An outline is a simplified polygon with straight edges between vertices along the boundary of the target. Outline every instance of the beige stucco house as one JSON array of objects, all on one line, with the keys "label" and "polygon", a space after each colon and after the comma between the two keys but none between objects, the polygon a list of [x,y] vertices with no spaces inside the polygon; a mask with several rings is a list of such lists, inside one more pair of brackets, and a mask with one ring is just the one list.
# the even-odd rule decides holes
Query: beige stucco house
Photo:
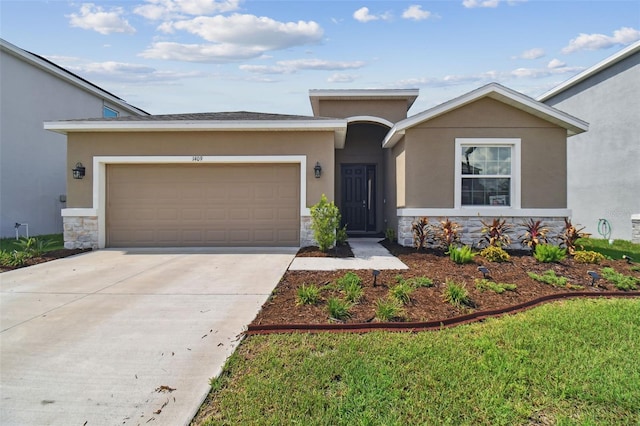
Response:
[{"label": "beige stucco house", "polygon": [[[67,207],[63,211],[66,247],[215,246],[305,246],[313,243],[309,209],[324,194],[337,203],[351,235],[377,235],[390,228],[396,231],[400,244],[412,245],[411,224],[417,217],[451,218],[464,225],[463,241],[477,241],[481,218],[503,217],[517,224],[528,217],[543,218],[551,227],[560,226],[571,213],[567,208],[567,137],[587,131],[587,123],[505,87],[494,83],[408,118],[407,112],[417,97],[418,90],[310,90],[313,117],[243,112],[193,114],[47,122],[44,128],[67,135],[68,152]],[[76,180],[71,171],[78,162],[85,166],[86,175]]]}]

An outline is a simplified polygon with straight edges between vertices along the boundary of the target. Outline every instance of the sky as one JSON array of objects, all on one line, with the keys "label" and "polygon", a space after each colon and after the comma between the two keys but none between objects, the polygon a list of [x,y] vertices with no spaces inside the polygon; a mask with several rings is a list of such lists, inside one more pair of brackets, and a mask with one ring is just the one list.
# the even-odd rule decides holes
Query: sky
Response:
[{"label": "sky", "polygon": [[419,1],[383,1],[141,0],[116,1],[0,0],[0,37],[21,48],[39,54],[138,107],[155,114],[231,111],[247,111],[312,115],[308,89],[419,89],[420,95],[408,115],[416,114],[490,82],[497,82],[534,98],[640,39],[640,0],[624,1],[475,0]]}]

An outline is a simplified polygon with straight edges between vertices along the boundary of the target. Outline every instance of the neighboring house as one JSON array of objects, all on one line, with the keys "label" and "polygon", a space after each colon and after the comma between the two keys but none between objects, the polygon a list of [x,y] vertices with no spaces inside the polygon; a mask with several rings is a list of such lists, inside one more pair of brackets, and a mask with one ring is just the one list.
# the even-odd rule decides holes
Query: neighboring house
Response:
[{"label": "neighboring house", "polygon": [[[574,222],[586,226],[586,231],[597,237],[599,220],[606,219],[611,225],[611,238],[629,240],[640,243],[640,40],[537,98],[541,102],[586,120],[590,123],[589,132],[571,139],[568,143],[568,206],[572,209]],[[632,235],[632,216],[636,224]]]},{"label": "neighboring house", "polygon": [[65,207],[66,191],[66,146],[65,137],[43,130],[43,121],[60,119],[138,115],[148,115],[144,111],[129,105],[121,99],[47,60],[42,57],[19,48],[0,38],[0,237],[16,236],[16,223],[24,224],[18,229],[20,236],[26,235],[26,224],[31,235],[62,233],[63,228],[60,210]]},{"label": "neighboring house", "polygon": [[[64,211],[66,247],[205,246],[263,245],[300,246],[312,244],[310,209],[324,194],[338,205],[351,235],[377,235],[389,228],[396,230],[400,244],[412,245],[411,222],[426,215],[434,221],[447,216],[465,225],[465,242],[478,241],[481,219],[504,217],[517,224],[529,217],[542,218],[557,232],[571,213],[566,204],[566,137],[587,131],[588,123],[497,84],[490,84],[407,119],[407,112],[418,95],[418,90],[310,90],[313,117],[239,112],[46,122],[44,128],[67,135],[68,153],[67,177],[68,205]],[[70,170],[77,161],[87,166],[85,179],[73,179]]]}]

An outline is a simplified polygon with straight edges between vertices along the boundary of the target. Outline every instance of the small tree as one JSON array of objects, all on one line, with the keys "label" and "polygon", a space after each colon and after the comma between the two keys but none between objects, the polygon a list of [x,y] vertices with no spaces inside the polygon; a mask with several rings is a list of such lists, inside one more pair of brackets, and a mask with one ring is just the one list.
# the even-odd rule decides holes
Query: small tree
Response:
[{"label": "small tree", "polygon": [[336,230],[339,226],[341,217],[338,207],[333,202],[329,202],[324,194],[322,194],[321,200],[310,209],[312,219],[311,228],[314,233],[314,237],[318,244],[320,250],[325,252],[335,244],[336,240]]}]

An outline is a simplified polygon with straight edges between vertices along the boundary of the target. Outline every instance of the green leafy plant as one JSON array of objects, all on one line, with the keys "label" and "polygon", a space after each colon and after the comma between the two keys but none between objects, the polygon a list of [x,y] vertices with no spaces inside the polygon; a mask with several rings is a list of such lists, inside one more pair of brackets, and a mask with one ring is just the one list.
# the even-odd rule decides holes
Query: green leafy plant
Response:
[{"label": "green leafy plant", "polygon": [[457,222],[451,221],[447,218],[440,221],[440,228],[435,234],[435,239],[439,244],[441,248],[446,249],[453,245],[461,245],[460,233],[462,228]]},{"label": "green leafy plant", "polygon": [[21,251],[27,253],[32,257],[39,257],[43,255],[52,245],[52,241],[44,238],[30,237],[28,238],[24,237],[19,239],[16,243],[17,251]]},{"label": "green leafy plant", "polygon": [[601,269],[602,277],[612,282],[617,289],[625,291],[635,290],[638,288],[638,284],[640,284],[640,279],[632,276],[627,276],[616,271],[610,267],[606,267]]},{"label": "green leafy plant", "polygon": [[14,250],[11,251],[3,250],[0,253],[0,266],[11,267],[13,268],[25,266],[28,260],[32,258],[32,256],[30,252]]},{"label": "green leafy plant", "polygon": [[514,226],[506,222],[506,219],[502,219],[494,218],[491,223],[487,223],[481,220],[483,226],[481,230],[482,237],[478,244],[479,247],[505,247],[510,245],[511,239],[509,234]]},{"label": "green leafy plant", "polygon": [[312,218],[311,227],[313,231],[315,240],[316,240],[321,251],[325,252],[335,244],[336,240],[336,229],[338,229],[341,218],[339,211],[333,202],[329,202],[325,195],[322,193],[321,200],[310,209]]},{"label": "green leafy plant", "polygon": [[391,228],[387,228],[385,231],[385,237],[389,242],[393,242],[396,241],[396,234],[395,230]]},{"label": "green leafy plant", "polygon": [[352,305],[348,302],[344,300],[337,298],[329,298],[327,302],[327,306],[330,319],[338,321],[343,321],[351,317],[350,309]]},{"label": "green leafy plant", "polygon": [[640,266],[636,265],[630,267],[630,271],[635,272],[639,272],[640,270]]},{"label": "green leafy plant", "polygon": [[444,301],[449,303],[454,306],[459,307],[468,306],[472,308],[473,304],[470,298],[467,290],[464,284],[458,284],[452,281],[448,280],[446,282],[446,287],[444,291],[443,296]]},{"label": "green leafy plant", "polygon": [[404,305],[408,304],[411,300],[411,295],[415,289],[408,281],[404,281],[390,288],[389,291],[390,296],[398,300]]},{"label": "green leafy plant", "polygon": [[576,250],[576,243],[578,239],[582,238],[586,238],[590,236],[590,233],[581,232],[586,228],[584,227],[578,229],[577,226],[573,225],[570,219],[564,218],[565,226],[559,237],[561,241],[561,246],[565,247],[570,255],[573,255]]},{"label": "green leafy plant", "polygon": [[359,302],[362,298],[364,294],[364,290],[359,283],[349,282],[342,287],[342,291],[346,300],[351,303],[355,303]]},{"label": "green leafy plant", "polygon": [[593,251],[587,251],[581,250],[583,251],[576,251],[574,254],[574,260],[579,263],[598,264],[606,257],[600,253]]},{"label": "green leafy plant", "polygon": [[520,224],[520,226],[524,228],[525,233],[519,237],[522,246],[530,248],[533,252],[538,244],[547,244],[548,242],[547,236],[549,229],[545,226],[541,220],[536,221],[532,218]]},{"label": "green leafy plant", "polygon": [[410,285],[415,288],[420,288],[425,287],[423,288],[433,287],[434,284],[432,279],[428,278],[429,277],[419,276],[421,277],[416,277],[408,279],[407,282]]},{"label": "green leafy plant", "polygon": [[534,252],[534,256],[537,261],[544,263],[557,262],[566,258],[566,250],[554,245],[546,244],[538,244]]},{"label": "green leafy plant", "polygon": [[336,245],[340,246],[345,245],[348,239],[347,229],[347,225],[346,223],[343,227],[339,228],[336,229]]},{"label": "green leafy plant", "polygon": [[375,318],[379,321],[383,322],[387,322],[396,320],[401,319],[404,314],[401,302],[397,299],[393,297],[388,297],[386,298],[377,300],[375,303]]},{"label": "green leafy plant", "polygon": [[457,247],[451,244],[447,253],[452,261],[458,264],[464,264],[472,262],[475,255],[469,246]]},{"label": "green leafy plant", "polygon": [[336,279],[336,283],[339,289],[343,289],[348,286],[354,284],[358,284],[356,285],[360,286],[362,281],[360,277],[356,274],[353,272],[348,271],[350,272],[345,273],[343,276]]},{"label": "green leafy plant", "polygon": [[427,218],[424,217],[412,223],[412,230],[414,242],[414,245],[416,249],[426,248],[428,243],[433,239],[433,231],[431,226]]},{"label": "green leafy plant", "polygon": [[298,288],[297,295],[297,305],[314,305],[318,303],[320,299],[320,290],[317,286],[313,285],[308,285],[304,284]]},{"label": "green leafy plant", "polygon": [[542,274],[538,274],[531,272],[527,273],[529,277],[537,281],[557,287],[567,287],[567,278],[556,275],[555,271],[551,270],[547,270]]},{"label": "green leafy plant", "polygon": [[483,249],[480,253],[480,255],[490,262],[505,262],[510,260],[510,256],[505,250],[498,246],[490,246]]},{"label": "green leafy plant", "polygon": [[475,286],[478,290],[482,291],[489,290],[493,291],[496,293],[501,294],[507,291],[514,291],[518,288],[515,284],[499,283],[494,282],[487,279],[475,279]]}]

